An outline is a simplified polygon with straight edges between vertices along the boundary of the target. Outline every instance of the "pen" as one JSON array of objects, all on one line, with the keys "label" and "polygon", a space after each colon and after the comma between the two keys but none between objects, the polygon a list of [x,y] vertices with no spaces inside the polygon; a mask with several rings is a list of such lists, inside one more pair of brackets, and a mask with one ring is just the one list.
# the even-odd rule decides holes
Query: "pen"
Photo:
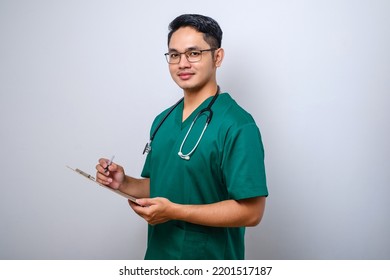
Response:
[{"label": "pen", "polygon": [[115,156],[112,156],[109,162],[108,163],[107,167],[104,169],[104,172],[108,172],[108,169],[110,165],[111,165],[113,160]]}]

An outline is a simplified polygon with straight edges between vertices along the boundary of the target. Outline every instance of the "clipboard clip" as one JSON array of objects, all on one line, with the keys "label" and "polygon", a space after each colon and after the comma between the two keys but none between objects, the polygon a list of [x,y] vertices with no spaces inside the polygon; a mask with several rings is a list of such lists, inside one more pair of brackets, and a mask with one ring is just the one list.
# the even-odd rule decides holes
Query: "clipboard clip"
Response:
[{"label": "clipboard clip", "polygon": [[88,174],[85,172],[77,168],[73,171],[77,172],[83,176],[94,181],[96,181],[96,179],[92,176],[89,174]]},{"label": "clipboard clip", "polygon": [[104,188],[116,193],[124,197],[137,204],[136,199],[136,198],[132,196],[122,192],[116,189],[113,189],[100,183],[96,181],[95,177],[77,168],[75,169],[69,166],[65,166],[68,168],[79,174],[88,179],[99,185]]}]

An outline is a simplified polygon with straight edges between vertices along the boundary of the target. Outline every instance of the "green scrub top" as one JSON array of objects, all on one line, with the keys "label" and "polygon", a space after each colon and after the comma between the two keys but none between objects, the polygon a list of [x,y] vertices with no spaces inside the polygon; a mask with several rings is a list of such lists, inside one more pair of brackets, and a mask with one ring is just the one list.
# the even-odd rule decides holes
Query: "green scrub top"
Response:
[{"label": "green scrub top", "polygon": [[[175,203],[182,204],[208,204],[230,199],[237,200],[260,196],[268,196],[265,173],[264,160],[264,152],[260,132],[252,116],[239,106],[227,92],[219,95],[212,107],[213,116],[197,148],[191,156],[190,160],[184,160],[178,156],[178,152],[188,130],[197,113],[209,104],[212,97],[206,100],[182,123],[183,102],[179,104],[172,112],[159,129],[152,143],[152,148],[147,157],[141,176],[150,179],[150,197],[164,197]],[[244,241],[245,227],[232,228],[203,226],[180,221],[175,220],[148,227],[148,243],[145,259],[244,259]],[[206,122],[206,113],[198,117],[182,149],[183,154],[187,154],[194,147],[200,136]],[[161,119],[166,115],[168,109],[155,118],[151,130],[151,134]]]}]

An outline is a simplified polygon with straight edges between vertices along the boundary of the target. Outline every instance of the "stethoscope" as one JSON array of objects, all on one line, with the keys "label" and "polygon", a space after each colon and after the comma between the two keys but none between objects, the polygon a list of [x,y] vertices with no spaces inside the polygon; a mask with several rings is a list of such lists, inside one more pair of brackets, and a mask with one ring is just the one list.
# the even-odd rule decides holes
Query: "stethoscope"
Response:
[{"label": "stethoscope", "polygon": [[[210,102],[207,107],[199,111],[192,122],[182,142],[178,153],[179,157],[186,160],[190,160],[190,156],[193,154],[200,142],[213,116],[213,112],[211,108],[213,104],[216,100],[219,94],[220,90],[219,85],[215,94]],[[195,145],[191,151],[187,154],[183,154],[182,149],[193,126],[197,120],[199,116],[207,112],[208,113],[205,125]],[[148,143],[144,147],[143,154],[151,152],[151,144],[156,134],[161,126],[176,107],[183,101],[184,97],[174,104],[163,118],[158,124],[156,128],[153,132]]]}]

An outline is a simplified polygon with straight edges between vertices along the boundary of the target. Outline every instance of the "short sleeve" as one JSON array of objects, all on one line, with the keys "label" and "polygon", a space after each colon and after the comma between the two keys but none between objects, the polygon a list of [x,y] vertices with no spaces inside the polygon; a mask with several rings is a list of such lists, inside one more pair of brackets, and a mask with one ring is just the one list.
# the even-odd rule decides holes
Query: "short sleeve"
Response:
[{"label": "short sleeve", "polygon": [[224,150],[222,162],[222,170],[230,198],[236,200],[260,196],[268,196],[268,191],[266,183],[266,177],[264,161],[264,151],[260,131],[255,123],[249,123],[235,129],[231,128],[228,133],[224,146]]}]

